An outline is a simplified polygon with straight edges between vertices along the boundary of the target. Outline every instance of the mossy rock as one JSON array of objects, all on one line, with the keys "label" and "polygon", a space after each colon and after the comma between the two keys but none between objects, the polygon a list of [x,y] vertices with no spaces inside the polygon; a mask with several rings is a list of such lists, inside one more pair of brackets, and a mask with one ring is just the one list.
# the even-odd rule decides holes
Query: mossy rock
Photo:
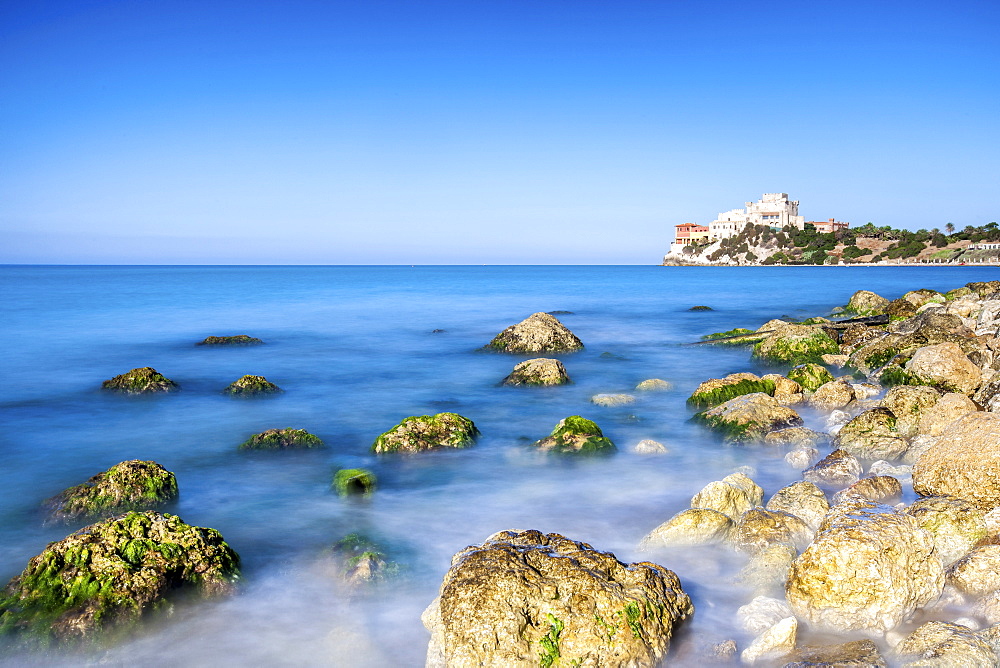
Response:
[{"label": "mossy rock", "polygon": [[698,413],[691,418],[694,423],[701,424],[723,436],[724,441],[734,443],[761,441],[768,432],[802,425],[803,421],[795,411],[778,403],[773,397],[763,393],[754,393],[736,397],[714,407]]},{"label": "mossy rock", "polygon": [[688,405],[695,408],[707,408],[716,406],[738,396],[761,392],[773,396],[775,392],[776,386],[773,380],[758,378],[752,374],[742,373],[733,374],[722,379],[713,379],[703,382],[687,400]]},{"label": "mossy rock", "polygon": [[208,336],[202,341],[196,344],[200,346],[204,345],[215,346],[244,346],[259,345],[264,343],[261,339],[253,337],[243,334],[244,335],[222,336]]},{"label": "mossy rock", "polygon": [[889,304],[889,300],[873,292],[864,290],[859,290],[853,294],[847,305],[841,313],[846,313],[864,317],[865,316],[881,315]]},{"label": "mossy rock", "polygon": [[567,384],[571,382],[565,367],[559,360],[546,358],[539,358],[522,361],[515,366],[511,373],[501,381],[502,385],[515,386],[519,385],[538,386],[551,386]]},{"label": "mossy rock", "polygon": [[376,476],[370,471],[366,469],[352,468],[354,469],[343,469],[339,470],[334,474],[332,486],[340,496],[359,495],[363,495],[367,496],[371,494],[376,490],[377,484]]},{"label": "mossy rock", "polygon": [[984,298],[1000,290],[1000,281],[996,280],[991,281],[971,282],[966,284],[966,287],[975,292],[980,298]]},{"label": "mossy rock", "polygon": [[889,315],[891,320],[903,320],[917,315],[917,307],[912,303],[902,298],[900,298],[890,302],[885,309],[885,314]]},{"label": "mossy rock", "polygon": [[148,394],[174,391],[179,389],[179,384],[164,376],[151,367],[134,368],[124,374],[119,375],[102,383],[102,389],[127,394]]},{"label": "mossy rock", "polygon": [[177,597],[195,595],[211,597],[232,593],[239,571],[239,557],[216,530],[188,525],[176,516],[147,511],[129,513],[88,526],[47,547],[44,551],[30,560],[22,573],[11,580],[0,595],[0,633],[17,634],[27,641],[44,645],[54,641],[102,641],[131,635],[137,623],[154,611],[169,610]]},{"label": "mossy rock", "polygon": [[947,301],[952,301],[968,295],[976,294],[973,290],[968,287],[962,287],[955,289],[951,290],[944,294]]},{"label": "mossy rock", "polygon": [[357,533],[352,533],[345,536],[334,544],[331,551],[333,555],[340,563],[340,577],[349,585],[361,585],[374,583],[388,579],[398,574],[400,565],[388,560],[385,550],[378,544],[363,534]]},{"label": "mossy rock", "polygon": [[878,372],[877,379],[879,383],[887,387],[903,385],[910,385],[915,386],[926,385],[926,383],[910,372],[898,364],[888,364]]},{"label": "mossy rock", "polygon": [[753,330],[745,328],[736,328],[726,331],[708,334],[701,337],[703,341],[711,342],[714,345],[749,345],[757,343],[765,339],[767,334],[758,333]]},{"label": "mossy rock", "polygon": [[604,454],[616,451],[616,446],[610,439],[606,438],[598,425],[592,421],[577,415],[562,419],[555,427],[549,436],[532,444],[542,450],[563,453],[594,454]]},{"label": "mossy rock", "polygon": [[174,500],[179,495],[175,475],[154,461],[130,460],[117,464],[109,469],[92,477],[84,483],[67,489],[43,503],[49,510],[49,520],[70,520],[82,517],[96,518],[133,510],[141,510],[153,508]]},{"label": "mossy rock", "polygon": [[270,429],[252,436],[239,446],[239,450],[276,450],[299,449],[310,449],[324,447],[324,441],[304,429],[290,428],[283,429]]},{"label": "mossy rock", "polygon": [[714,309],[708,306],[704,305],[697,305],[688,309],[688,311],[698,312],[709,311],[713,311]]},{"label": "mossy rock", "polygon": [[480,432],[472,420],[455,413],[446,412],[433,415],[413,416],[405,418],[401,423],[377,437],[371,448],[372,452],[378,453],[399,452],[417,452],[447,447],[454,448],[464,448],[473,445]]},{"label": "mossy rock", "polygon": [[796,365],[811,362],[819,362],[823,354],[840,354],[839,345],[822,330],[800,325],[788,325],[770,335],[765,339],[754,346],[753,357],[771,363]]},{"label": "mossy rock", "polygon": [[223,393],[233,396],[248,397],[252,397],[279,393],[283,392],[283,390],[262,376],[250,375],[245,375],[232,383],[223,390]]},{"label": "mossy rock", "polygon": [[788,378],[797,382],[807,391],[814,391],[824,384],[834,380],[833,376],[824,366],[814,363],[805,363],[792,368],[787,375]]}]

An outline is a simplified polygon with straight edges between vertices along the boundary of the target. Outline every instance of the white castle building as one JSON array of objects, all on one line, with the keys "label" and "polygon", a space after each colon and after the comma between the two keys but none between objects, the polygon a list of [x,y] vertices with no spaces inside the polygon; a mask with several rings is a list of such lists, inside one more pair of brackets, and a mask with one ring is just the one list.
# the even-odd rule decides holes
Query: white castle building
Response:
[{"label": "white castle building", "polygon": [[804,217],[798,215],[798,201],[789,201],[787,193],[765,193],[758,202],[746,202],[746,209],[735,209],[720,213],[717,219],[709,224],[709,237],[714,240],[735,236],[749,223],[779,228],[790,225],[800,229],[804,228]]}]

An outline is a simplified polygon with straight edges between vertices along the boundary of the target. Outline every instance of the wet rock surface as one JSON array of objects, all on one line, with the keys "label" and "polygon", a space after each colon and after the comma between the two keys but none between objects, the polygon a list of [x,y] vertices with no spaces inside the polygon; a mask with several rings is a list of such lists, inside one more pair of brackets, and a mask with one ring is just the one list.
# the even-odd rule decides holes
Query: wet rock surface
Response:
[{"label": "wet rock surface", "polygon": [[877,645],[871,640],[865,639],[839,644],[817,646],[813,645],[799,647],[788,657],[790,661],[781,668],[886,668],[888,664],[880,653]]},{"label": "wet rock surface", "polygon": [[274,450],[307,449],[324,447],[323,440],[304,429],[296,428],[284,428],[282,429],[269,429],[252,436],[239,446],[239,450]]},{"label": "wet rock surface", "polygon": [[555,317],[547,313],[538,312],[533,314],[524,320],[507,328],[494,337],[486,347],[500,352],[515,353],[568,352],[583,349],[583,343]]},{"label": "wet rock surface", "polygon": [[232,383],[223,390],[223,393],[231,396],[244,397],[252,397],[263,396],[281,393],[283,390],[262,376],[252,375],[245,375]]},{"label": "wet rock surface", "polygon": [[906,513],[915,518],[920,526],[932,536],[939,556],[946,566],[966,555],[981,539],[987,536],[987,528],[982,511],[966,501],[950,497],[928,497],[917,500],[906,509]]},{"label": "wet rock surface", "polygon": [[803,472],[803,478],[807,481],[818,485],[822,487],[840,489],[848,486],[858,481],[863,470],[858,459],[843,449],[837,449]]},{"label": "wet rock surface", "polygon": [[179,385],[150,367],[143,367],[134,369],[105,381],[101,384],[104,390],[126,394],[149,394],[171,392],[179,389]]},{"label": "wet rock surface", "polygon": [[259,345],[264,343],[261,339],[242,334],[243,335],[219,336],[209,336],[195,345],[201,346],[246,346]]},{"label": "wet rock surface", "polygon": [[851,420],[838,431],[835,441],[837,447],[860,458],[872,460],[895,460],[902,456],[908,448],[908,443],[896,427],[898,420],[892,411],[882,406],[865,411]]},{"label": "wet rock surface", "polygon": [[509,375],[502,380],[502,385],[524,385],[549,386],[566,384],[571,382],[564,365],[559,360],[546,358],[537,358],[518,363]]},{"label": "wet rock surface", "polygon": [[780,404],[772,397],[762,392],[737,397],[696,415],[697,421],[722,434],[725,440],[733,442],[747,442],[761,440],[769,432],[789,427],[800,426],[803,419],[793,410]]},{"label": "wet rock surface", "polygon": [[71,487],[44,502],[50,520],[70,520],[83,517],[95,518],[135,510],[151,509],[173,501],[179,495],[175,475],[154,461],[130,460],[115,465],[105,471],[95,475],[82,484]]},{"label": "wet rock surface", "polygon": [[945,342],[940,344],[924,347],[917,350],[905,366],[906,370],[922,381],[948,392],[956,392],[971,396],[979,386],[981,381],[981,370],[966,355],[958,344],[953,342]]},{"label": "wet rock surface", "polygon": [[963,416],[950,425],[920,456],[913,468],[913,487],[917,493],[926,496],[952,496],[966,500],[984,511],[988,511],[1000,505],[1000,413],[978,412]]},{"label": "wet rock surface", "polygon": [[990,646],[970,629],[961,625],[938,621],[932,621],[922,625],[902,641],[894,650],[895,657],[906,667],[929,666],[963,668],[990,668],[997,665],[998,660]]},{"label": "wet rock surface", "polygon": [[734,521],[722,512],[712,509],[695,508],[682,511],[654,529],[641,540],[639,547],[642,551],[662,547],[693,545],[704,545],[725,542],[729,540],[735,525]]},{"label": "wet rock surface", "polygon": [[503,666],[528,667],[564,665],[658,666],[667,654],[675,628],[695,611],[676,574],[651,562],[624,564],[612,555],[554,533],[504,531],[455,555],[436,599],[423,614],[424,624],[432,634],[427,653],[427,666]]},{"label": "wet rock surface", "polygon": [[455,413],[446,412],[433,415],[413,416],[406,418],[399,424],[377,437],[371,448],[373,453],[388,453],[392,452],[413,453],[442,448],[464,448],[472,446],[480,432],[472,420]]},{"label": "wet rock surface", "polygon": [[532,444],[541,450],[560,453],[579,454],[601,454],[614,452],[617,448],[611,440],[604,436],[602,431],[596,423],[581,416],[570,416],[561,420],[554,428],[550,435]]}]

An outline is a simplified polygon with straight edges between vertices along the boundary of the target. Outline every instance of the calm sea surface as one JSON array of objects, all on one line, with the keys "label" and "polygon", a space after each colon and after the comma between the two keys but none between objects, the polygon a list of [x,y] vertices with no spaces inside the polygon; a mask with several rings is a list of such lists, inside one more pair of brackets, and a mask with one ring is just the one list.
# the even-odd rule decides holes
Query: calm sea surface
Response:
[{"label": "calm sea surface", "polygon": [[[176,473],[182,495],[172,511],[189,523],[218,529],[244,560],[242,593],[225,601],[184,606],[102,660],[133,665],[422,666],[428,636],[418,617],[434,597],[453,553],[502,529],[533,528],[585,541],[626,561],[653,559],[677,572],[698,609],[685,636],[748,641],[732,614],[750,595],[726,582],[742,559],[723,550],[642,554],[635,549],[640,537],[681,509],[703,485],[749,465],[768,495],[799,477],[777,453],[751,447],[727,447],[689,423],[685,399],[702,379],[757,368],[747,350],[685,345],[706,333],[742,326],[755,328],[772,317],[825,314],[864,287],[892,299],[913,288],[944,290],[1000,275],[994,267],[860,268],[506,267],[0,267],[0,423],[0,581],[18,574],[29,558],[77,527],[42,526],[39,502],[125,459],[152,459]],[[587,346],[583,352],[560,356],[575,384],[556,388],[506,388],[496,384],[524,357],[476,352],[498,332],[535,311],[572,311],[559,317]],[[371,441],[405,416],[455,411],[473,419],[484,435],[472,449],[407,457],[370,455]],[[370,535],[401,566],[398,578],[365,592],[345,592],[323,551],[351,531]],[[576,413],[594,419],[621,450],[613,457],[588,460],[541,456],[524,443],[546,436],[559,419]],[[236,447],[251,434],[273,427],[302,427],[321,437],[330,447],[320,452],[242,453]],[[103,394],[100,381],[142,365],[153,367],[183,387],[172,395],[132,398]],[[372,468],[381,486],[370,500],[344,500],[330,491],[331,476],[338,467]],[[639,381],[656,377],[675,383],[672,392],[643,394],[629,407],[596,407],[588,399],[598,392],[630,392]],[[234,400],[219,391],[243,374],[264,375],[286,392],[264,400]],[[264,339],[266,346],[212,349],[193,345],[206,336],[244,333]],[[53,652],[25,656],[0,650],[4,664],[72,665],[81,659]],[[671,448],[665,457],[642,457],[629,451],[641,439],[656,439]],[[713,312],[689,312],[688,307],[705,304]],[[818,415],[804,414],[808,426],[818,426]]]}]

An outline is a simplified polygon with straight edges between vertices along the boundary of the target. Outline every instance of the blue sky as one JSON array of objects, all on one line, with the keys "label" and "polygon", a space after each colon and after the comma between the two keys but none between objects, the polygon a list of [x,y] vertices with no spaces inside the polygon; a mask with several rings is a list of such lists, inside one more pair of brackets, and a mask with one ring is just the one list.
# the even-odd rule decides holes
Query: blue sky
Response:
[{"label": "blue sky", "polygon": [[1000,219],[1000,39],[1000,2],[844,2],[840,3],[478,0],[474,2],[221,2],[215,1],[41,2],[0,3],[0,262],[30,263],[653,264],[665,253],[677,222],[702,222],[768,192],[788,192],[806,217],[911,228],[976,225]]}]

